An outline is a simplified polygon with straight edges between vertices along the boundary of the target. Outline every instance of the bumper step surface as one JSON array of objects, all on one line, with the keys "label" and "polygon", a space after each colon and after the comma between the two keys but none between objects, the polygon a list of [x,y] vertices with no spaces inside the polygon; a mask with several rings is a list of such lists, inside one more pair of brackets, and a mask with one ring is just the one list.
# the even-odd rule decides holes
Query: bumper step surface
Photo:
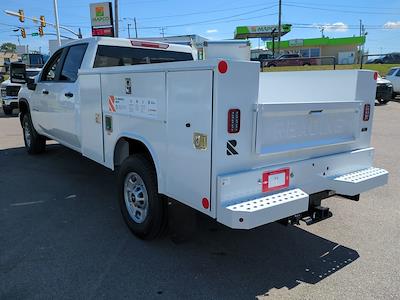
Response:
[{"label": "bumper step surface", "polygon": [[223,212],[220,216],[219,221],[232,228],[245,229],[250,229],[261,225],[279,220],[308,210],[309,195],[300,189],[293,189],[287,191],[247,201],[227,206],[223,208]]},{"label": "bumper step surface", "polygon": [[336,193],[341,194],[353,196],[359,194],[364,191],[372,189],[376,187],[381,186],[387,183],[388,179],[388,171],[378,168],[371,167],[369,168],[349,173],[332,178],[332,189],[336,191]]}]

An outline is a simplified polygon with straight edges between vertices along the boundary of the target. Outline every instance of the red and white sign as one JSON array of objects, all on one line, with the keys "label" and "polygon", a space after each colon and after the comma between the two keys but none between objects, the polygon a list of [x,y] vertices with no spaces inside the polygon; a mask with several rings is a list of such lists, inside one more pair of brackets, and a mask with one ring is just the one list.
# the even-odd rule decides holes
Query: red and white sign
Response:
[{"label": "red and white sign", "polygon": [[262,175],[262,192],[268,192],[277,190],[285,188],[289,186],[290,169],[289,168],[286,168],[277,170],[273,171],[265,172]]},{"label": "red and white sign", "polygon": [[116,112],[115,105],[115,97],[113,96],[109,96],[108,99],[109,111],[112,112]]},{"label": "red and white sign", "polygon": [[92,28],[92,36],[104,36],[113,37],[114,35],[113,28],[111,27],[107,27],[109,28]]}]

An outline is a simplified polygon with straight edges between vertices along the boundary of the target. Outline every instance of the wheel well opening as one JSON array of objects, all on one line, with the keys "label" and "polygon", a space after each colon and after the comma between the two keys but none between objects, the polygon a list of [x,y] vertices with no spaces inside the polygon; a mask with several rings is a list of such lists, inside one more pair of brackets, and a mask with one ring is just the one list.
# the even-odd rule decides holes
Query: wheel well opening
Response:
[{"label": "wheel well opening", "polygon": [[29,112],[28,103],[27,105],[26,101],[21,101],[20,99],[19,103],[20,119],[21,124],[22,124],[22,120],[23,116]]},{"label": "wheel well opening", "polygon": [[119,167],[125,159],[131,155],[137,154],[141,154],[145,156],[152,164],[155,170],[156,170],[154,161],[152,156],[146,145],[142,142],[134,139],[126,138],[120,138],[116,145],[114,152],[114,168]]}]

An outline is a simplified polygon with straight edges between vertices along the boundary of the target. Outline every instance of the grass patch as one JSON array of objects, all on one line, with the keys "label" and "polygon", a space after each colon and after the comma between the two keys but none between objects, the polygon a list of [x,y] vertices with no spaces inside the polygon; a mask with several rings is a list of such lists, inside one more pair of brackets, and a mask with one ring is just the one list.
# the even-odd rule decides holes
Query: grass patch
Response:
[{"label": "grass patch", "polygon": [[[274,67],[267,67],[263,68],[263,72],[269,72],[290,71],[299,71],[322,70],[333,70],[333,65],[314,65],[312,66],[296,66]],[[371,70],[378,71],[381,76],[386,75],[389,69],[396,66],[400,66],[397,64],[366,64],[362,67],[366,70]],[[357,64],[351,65],[337,65],[336,70],[359,69],[361,65]]]}]

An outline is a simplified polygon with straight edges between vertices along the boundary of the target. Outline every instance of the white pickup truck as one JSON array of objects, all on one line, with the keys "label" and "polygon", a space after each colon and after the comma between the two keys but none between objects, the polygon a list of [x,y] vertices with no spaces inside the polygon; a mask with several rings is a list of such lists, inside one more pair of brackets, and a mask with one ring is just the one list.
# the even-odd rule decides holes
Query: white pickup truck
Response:
[{"label": "white pickup truck", "polygon": [[[248,229],[276,221],[295,223],[302,219],[309,223],[329,217],[328,209],[321,206],[321,199],[337,194],[357,201],[360,193],[387,183],[389,172],[372,166],[374,149],[370,145],[377,73],[363,70],[260,73],[258,62],[219,58],[195,61],[190,47],[136,40],[105,38],[91,38],[77,41],[63,47],[51,57],[35,80],[30,79],[19,95],[20,116],[26,148],[30,154],[45,151],[46,139],[52,139],[113,170],[118,170],[118,198],[124,219],[134,234],[145,239],[156,238],[165,225],[167,218],[167,201],[173,199],[203,213],[232,228]],[[18,81],[24,81],[24,71],[22,66],[11,77]]]}]

